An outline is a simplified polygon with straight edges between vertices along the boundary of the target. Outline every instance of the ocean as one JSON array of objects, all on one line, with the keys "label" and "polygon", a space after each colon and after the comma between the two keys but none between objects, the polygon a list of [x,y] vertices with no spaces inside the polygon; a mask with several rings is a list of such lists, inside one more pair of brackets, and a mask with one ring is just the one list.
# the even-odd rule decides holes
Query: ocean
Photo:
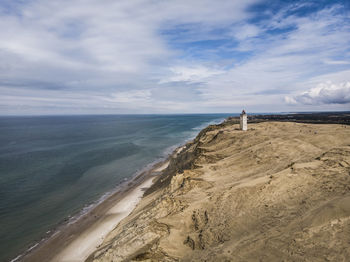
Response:
[{"label": "ocean", "polygon": [[198,114],[194,115],[119,115],[57,116],[30,116],[0,117],[0,261],[9,261],[24,251],[32,247],[47,235],[51,233],[59,224],[69,221],[91,207],[123,183],[131,178],[150,164],[165,158],[174,148],[195,137],[200,130],[209,124],[221,122],[229,114]]}]

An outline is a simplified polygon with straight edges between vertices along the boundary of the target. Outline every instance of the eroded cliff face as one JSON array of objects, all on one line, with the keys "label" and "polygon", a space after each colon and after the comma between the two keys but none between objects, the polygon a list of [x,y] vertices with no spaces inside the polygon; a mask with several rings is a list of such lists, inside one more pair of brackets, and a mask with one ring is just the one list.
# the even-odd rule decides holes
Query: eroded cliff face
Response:
[{"label": "eroded cliff face", "polygon": [[349,261],[350,252],[350,128],[340,125],[320,125],[272,122],[268,123],[251,124],[247,132],[238,131],[238,125],[227,124],[208,127],[201,132],[193,142],[189,143],[170,161],[170,165],[147,192],[135,210],[110,233],[99,250],[89,257],[88,261],[297,261]]}]

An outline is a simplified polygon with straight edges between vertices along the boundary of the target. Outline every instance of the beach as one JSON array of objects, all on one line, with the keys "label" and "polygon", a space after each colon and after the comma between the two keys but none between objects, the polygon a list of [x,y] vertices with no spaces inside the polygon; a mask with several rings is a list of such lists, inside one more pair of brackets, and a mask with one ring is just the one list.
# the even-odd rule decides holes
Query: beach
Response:
[{"label": "beach", "polygon": [[[0,137],[2,143],[0,152],[1,172],[0,225],[0,261],[17,261],[25,259],[51,243],[61,243],[57,245],[52,244],[52,250],[58,251],[67,245],[65,239],[69,240],[94,223],[110,208],[133,187],[143,182],[141,173],[147,176],[147,171],[155,167],[154,173],[160,172],[163,167],[154,164],[167,158],[176,147],[193,138],[204,127],[213,121],[217,123],[221,122],[227,115],[214,115],[157,116],[87,116],[15,117],[2,118]],[[91,211],[93,215],[85,215]],[[66,232],[67,224],[70,229]]]},{"label": "beach", "polygon": [[99,220],[80,235],[61,252],[54,257],[51,261],[84,261],[92,252],[96,250],[103,241],[106,235],[116,227],[118,223],[130,213],[134,208],[143,195],[144,190],[148,188],[152,184],[152,177],[146,180],[142,183],[133,189],[105,214],[104,213]]},{"label": "beach", "polygon": [[240,131],[236,120],[231,120],[219,125],[206,127],[193,141],[186,144],[176,157],[170,159],[169,165],[147,191],[134,210],[111,231],[97,250],[86,260],[95,262],[120,261],[258,261],[327,261],[346,261],[350,254],[350,186],[349,170],[350,166],[350,129],[348,125],[334,124],[311,124],[287,122],[265,122],[248,124],[248,131]]},{"label": "beach", "polygon": [[286,262],[350,262],[350,0],[325,1],[307,0],[281,1],[257,0],[185,1],[144,0],[130,1],[69,0],[0,0],[0,262]]},{"label": "beach", "polygon": [[73,262],[84,261],[101,245],[108,233],[114,229],[122,219],[129,215],[141,199],[145,191],[151,186],[152,182],[167,166],[169,162],[168,159],[155,164],[150,168],[137,176],[125,186],[121,188],[86,214],[70,224],[64,226],[58,230],[48,239],[40,245],[35,246],[31,251],[22,258],[18,257],[22,261],[69,261]]},{"label": "beach", "polygon": [[241,131],[235,117],[217,125],[210,125],[202,130],[195,139],[178,148],[165,160],[156,164],[130,181],[128,186],[112,195],[74,223],[64,228],[24,257],[23,261],[77,261],[98,262],[121,261],[255,261],[257,257],[262,261],[296,260],[301,261],[345,261],[350,255],[349,243],[350,221],[350,129],[348,125],[336,124],[315,124],[290,122],[258,121],[250,123],[247,131]]}]

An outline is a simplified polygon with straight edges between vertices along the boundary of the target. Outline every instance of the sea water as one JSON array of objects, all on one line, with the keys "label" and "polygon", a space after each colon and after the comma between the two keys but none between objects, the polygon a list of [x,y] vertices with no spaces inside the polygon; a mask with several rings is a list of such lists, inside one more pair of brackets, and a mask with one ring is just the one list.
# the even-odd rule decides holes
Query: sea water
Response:
[{"label": "sea water", "polygon": [[219,123],[229,114],[199,114],[197,115],[115,115],[93,116],[66,116],[0,117],[0,261],[9,261],[25,250],[33,246],[58,225],[95,203],[108,192],[112,191],[124,181],[129,179],[148,164],[165,157],[170,148],[179,145],[192,138],[204,127],[210,123]]}]

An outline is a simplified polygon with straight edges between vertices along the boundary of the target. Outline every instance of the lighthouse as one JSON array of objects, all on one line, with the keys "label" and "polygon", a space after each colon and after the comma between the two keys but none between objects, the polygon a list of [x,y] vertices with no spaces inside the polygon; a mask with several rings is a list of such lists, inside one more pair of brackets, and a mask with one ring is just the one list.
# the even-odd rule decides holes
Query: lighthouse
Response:
[{"label": "lighthouse", "polygon": [[247,115],[245,111],[244,109],[240,115],[240,129],[244,131],[247,131]]}]

